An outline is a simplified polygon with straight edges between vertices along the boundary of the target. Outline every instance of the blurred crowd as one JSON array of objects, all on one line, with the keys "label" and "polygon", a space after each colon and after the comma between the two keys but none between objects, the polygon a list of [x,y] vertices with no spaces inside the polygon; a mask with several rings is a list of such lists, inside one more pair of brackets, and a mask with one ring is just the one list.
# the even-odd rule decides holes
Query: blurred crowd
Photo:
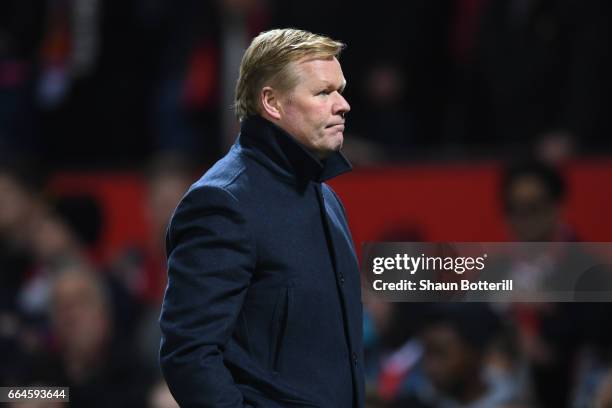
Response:
[{"label": "blurred crowd", "polygon": [[[291,26],[326,34],[349,44],[341,57],[350,104],[345,151],[355,165],[427,160],[539,158],[507,167],[499,191],[507,224],[517,241],[583,241],[561,217],[567,183],[553,165],[569,158],[611,153],[612,59],[612,3],[605,0],[432,0],[353,2],[334,0],[190,0],[175,2],[156,0],[2,0],[0,12],[0,385],[68,385],[74,407],[176,407],[158,369],[159,334],[157,319],[166,282],[164,232],[169,215],[198,172],[220,157],[235,138],[238,127],[231,107],[241,54],[255,34],[269,28]],[[445,304],[384,303],[365,293],[364,327],[369,408],[431,407],[514,408],[612,407],[612,332],[607,304]],[[47,188],[49,174],[62,169],[125,168],[139,171],[147,186],[146,209],[150,243],[123,248],[108,260],[93,251],[105,221],[96,201],[87,196],[54,197]],[[413,237],[370,237],[375,240],[412,241]],[[564,260],[546,258],[544,263],[551,269]],[[528,269],[537,280],[542,266]]]},{"label": "blurred crowd", "polygon": [[[398,408],[405,407],[428,408],[520,408],[543,407],[604,408],[612,406],[612,326],[609,319],[612,314],[612,303],[589,302],[588,294],[571,303],[392,303],[383,301],[370,291],[365,291],[364,339],[366,350],[366,372],[370,408]],[[574,243],[581,240],[562,216],[568,183],[555,167],[540,161],[526,160],[508,165],[501,174],[499,191],[506,223],[513,242],[543,242]],[[555,277],[572,272],[572,255],[557,246],[551,250],[531,248],[532,259],[514,259],[506,266],[507,275],[522,292],[538,287],[553,290]],[[381,241],[412,241],[409,236],[403,237],[394,231],[393,237],[379,237]],[[591,290],[604,283],[609,288],[611,270],[607,269],[603,277]]]},{"label": "blurred crowd", "polygon": [[353,108],[348,121],[347,155],[359,164],[420,159],[503,157],[531,152],[558,160],[573,155],[596,154],[610,150],[612,81],[611,32],[611,3],[605,0],[423,0],[370,2],[271,0],[189,0],[176,3],[159,0],[129,0],[118,2],[91,0],[4,0],[0,6],[0,151],[26,153],[54,166],[128,165],[142,162],[159,150],[179,150],[206,164],[220,156],[236,136],[237,124],[231,108],[241,55],[253,36],[265,29],[291,26],[327,34],[349,44],[341,58],[348,83],[346,94]]},{"label": "blurred crowd", "polygon": [[[146,216],[150,230],[148,243],[120,248],[109,257],[101,258],[95,249],[104,220],[96,201],[85,195],[54,196],[33,163],[3,162],[0,172],[0,386],[70,386],[71,407],[133,407],[170,408],[176,405],[160,374],[158,359],[160,333],[158,325],[159,310],[166,282],[164,232],[171,211],[197,174],[189,159],[170,153],[155,157],[139,174],[146,184]],[[364,287],[364,337],[368,408],[444,408],[448,407],[517,408],[609,407],[612,402],[612,303],[395,303],[382,301]],[[499,191],[506,223],[514,241],[537,242],[578,242],[580,238],[562,216],[567,192],[566,180],[554,166],[531,160],[507,166],[500,178]],[[569,261],[562,252],[542,252],[528,265],[522,260],[508,266],[509,277],[518,285],[528,279],[527,288],[542,285],[552,274],[564,271]],[[413,241],[413,237],[398,230],[391,236],[376,237],[377,241]]]},{"label": "blurred crowd", "polygon": [[22,163],[4,163],[0,168],[0,300],[0,385],[5,386],[69,386],[71,407],[144,407],[167,408],[175,406],[167,388],[161,378],[158,362],[160,335],[158,324],[159,309],[166,283],[164,236],[167,220],[194,177],[194,172],[186,159],[164,154],[152,162],[141,174],[147,184],[146,217],[151,230],[149,243],[119,249],[110,259],[101,259],[94,251],[104,219],[94,199],[85,195],[54,197],[50,194],[34,165]]}]

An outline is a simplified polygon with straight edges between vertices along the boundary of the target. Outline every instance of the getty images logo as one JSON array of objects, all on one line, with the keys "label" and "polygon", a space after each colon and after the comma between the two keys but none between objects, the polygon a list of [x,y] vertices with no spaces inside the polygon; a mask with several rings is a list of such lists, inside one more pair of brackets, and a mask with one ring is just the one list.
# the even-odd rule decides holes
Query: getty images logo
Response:
[{"label": "getty images logo", "polygon": [[419,256],[412,256],[405,254],[397,254],[392,257],[373,257],[372,268],[373,273],[379,275],[386,271],[395,270],[408,272],[412,275],[420,270],[427,271],[451,271],[460,275],[467,271],[482,271],[485,266],[485,261],[488,255],[486,253],[478,257],[425,256],[423,253]]}]

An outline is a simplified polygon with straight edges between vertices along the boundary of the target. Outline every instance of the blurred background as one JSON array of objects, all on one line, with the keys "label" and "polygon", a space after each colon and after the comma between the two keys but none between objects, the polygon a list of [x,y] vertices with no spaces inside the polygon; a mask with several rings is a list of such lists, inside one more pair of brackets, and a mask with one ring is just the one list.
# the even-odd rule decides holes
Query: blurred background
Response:
[{"label": "blurred background", "polygon": [[[2,0],[0,7],[0,385],[69,385],[74,407],[176,407],[160,375],[157,359],[159,342],[158,313],[166,282],[164,232],[169,216],[188,186],[229,149],[239,129],[231,108],[241,55],[256,34],[271,27],[296,27],[328,35],[349,44],[340,59],[348,84],[345,94],[350,104],[344,150],[356,170],[331,183],[345,203],[357,251],[367,241],[612,241],[612,171],[612,3],[605,0],[409,0],[405,1],[275,0],[123,0]],[[612,407],[612,308],[607,304],[441,304],[383,303],[364,292],[364,327],[369,408],[432,407]],[[535,265],[515,264],[509,272],[539,282],[566,261],[558,254],[543,254]]]}]

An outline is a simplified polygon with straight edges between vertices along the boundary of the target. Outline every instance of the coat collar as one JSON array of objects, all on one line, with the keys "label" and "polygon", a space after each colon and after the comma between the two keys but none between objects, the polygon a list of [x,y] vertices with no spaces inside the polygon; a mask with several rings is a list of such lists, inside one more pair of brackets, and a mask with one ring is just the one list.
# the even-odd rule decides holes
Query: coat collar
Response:
[{"label": "coat collar", "polygon": [[305,148],[288,133],[271,122],[259,116],[250,116],[242,121],[240,134],[237,143],[248,149],[254,149],[257,158],[274,171],[303,182],[308,181],[323,182],[351,170],[351,165],[342,153],[338,152],[333,153],[325,160],[320,160]]}]

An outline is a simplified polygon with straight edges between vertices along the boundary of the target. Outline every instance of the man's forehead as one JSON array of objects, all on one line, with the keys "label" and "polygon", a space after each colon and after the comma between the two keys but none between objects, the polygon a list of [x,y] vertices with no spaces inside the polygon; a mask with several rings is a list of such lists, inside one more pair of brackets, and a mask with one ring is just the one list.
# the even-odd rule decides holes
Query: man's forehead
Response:
[{"label": "man's forehead", "polygon": [[306,57],[296,62],[295,67],[297,72],[303,74],[307,74],[302,78],[314,81],[320,82],[325,84],[344,87],[346,84],[346,80],[343,75],[339,61],[334,57],[326,58]]}]

